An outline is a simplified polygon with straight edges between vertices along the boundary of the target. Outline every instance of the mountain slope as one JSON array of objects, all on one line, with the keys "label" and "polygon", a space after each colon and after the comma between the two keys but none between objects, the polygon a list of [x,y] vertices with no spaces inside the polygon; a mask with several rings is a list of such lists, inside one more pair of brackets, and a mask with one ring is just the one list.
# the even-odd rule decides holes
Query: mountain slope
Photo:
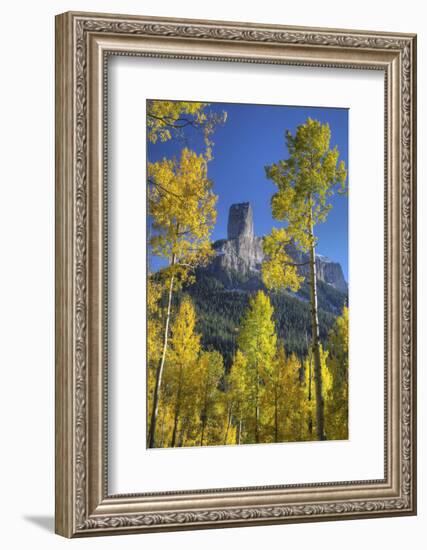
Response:
[{"label": "mountain slope", "polygon": [[[184,290],[192,297],[197,309],[198,329],[202,335],[203,347],[216,349],[222,353],[228,367],[236,348],[237,328],[248,304],[250,295],[258,289],[265,289],[261,279],[261,265],[264,258],[261,238],[253,235],[253,213],[249,203],[231,205],[228,223],[228,238],[215,242],[214,247],[216,254],[209,266],[196,270],[196,282]],[[309,285],[305,280],[298,293],[284,292],[269,293],[275,310],[276,325],[279,338],[283,339],[288,353],[295,353],[300,356],[306,355],[311,332],[311,323],[309,299]],[[340,314],[344,305],[348,303],[348,290],[340,264],[319,255],[316,259],[317,272],[320,337],[324,343],[336,316]],[[307,255],[300,252],[294,247],[289,247],[288,252],[297,263],[307,262]],[[308,276],[308,268],[304,266],[300,268],[300,275]]]},{"label": "mountain slope", "polygon": [[[227,368],[230,364],[236,348],[236,339],[241,319],[248,305],[252,290],[227,289],[220,281],[212,277],[204,276],[193,284],[184,290],[191,296],[196,307],[198,323],[197,330],[202,336],[202,344],[205,349],[216,349],[222,353]],[[271,293],[271,300],[275,311],[274,316],[279,338],[283,340],[288,353],[295,353],[301,357],[307,354],[311,331],[310,305],[299,298],[288,293]],[[326,342],[327,335],[334,322],[336,315],[324,309],[319,308],[320,337],[322,342]],[[345,303],[344,296],[341,304]]]}]

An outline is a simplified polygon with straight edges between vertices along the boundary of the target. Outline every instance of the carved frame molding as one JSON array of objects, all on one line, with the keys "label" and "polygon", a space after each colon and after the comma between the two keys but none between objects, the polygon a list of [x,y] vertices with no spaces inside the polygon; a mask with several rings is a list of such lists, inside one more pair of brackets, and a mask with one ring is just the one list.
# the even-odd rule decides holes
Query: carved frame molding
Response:
[{"label": "carved frame molding", "polygon": [[[416,308],[416,196],[415,189],[416,39],[414,35],[323,29],[311,29],[225,22],[199,21],[68,12],[56,17],[56,408],[56,532],[66,537],[138,532],[416,514],[416,426],[415,422]],[[253,63],[279,63],[321,67],[366,68],[385,71],[386,255],[386,413],[385,479],[274,487],[255,487],[133,495],[108,495],[107,480],[106,326],[105,243],[105,221],[107,56],[130,55]]]}]

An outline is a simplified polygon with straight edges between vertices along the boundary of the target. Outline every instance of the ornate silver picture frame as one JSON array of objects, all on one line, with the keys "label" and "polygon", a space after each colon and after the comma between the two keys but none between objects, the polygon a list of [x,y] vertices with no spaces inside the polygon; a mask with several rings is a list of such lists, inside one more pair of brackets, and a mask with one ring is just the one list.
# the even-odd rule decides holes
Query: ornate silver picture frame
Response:
[{"label": "ornate silver picture frame", "polygon": [[[56,533],[68,537],[273,524],[281,523],[412,515],[416,513],[416,104],[416,36],[408,34],[275,26],[242,23],[187,20],[69,12],[56,17],[56,510]],[[303,67],[362,69],[384,72],[385,260],[385,344],[384,477],[380,479],[220,489],[117,495],[108,493],[107,311],[106,183],[107,173],[107,61],[110,56],[199,60],[205,64],[223,60],[232,63],[297,65]]]}]

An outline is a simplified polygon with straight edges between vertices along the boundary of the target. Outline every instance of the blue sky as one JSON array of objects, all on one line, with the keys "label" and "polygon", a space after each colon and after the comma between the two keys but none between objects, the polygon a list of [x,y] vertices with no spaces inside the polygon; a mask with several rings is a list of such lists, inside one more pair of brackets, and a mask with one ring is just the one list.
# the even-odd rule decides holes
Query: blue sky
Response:
[{"label": "blue sky", "polygon": [[[348,109],[219,103],[211,103],[209,109],[215,112],[227,111],[227,122],[222,126],[217,127],[213,139],[215,144],[213,149],[214,159],[209,163],[208,174],[214,185],[214,192],[218,195],[217,210],[217,222],[212,235],[212,240],[226,238],[228,213],[231,204],[241,202],[251,202],[254,214],[254,233],[260,236],[270,233],[272,226],[281,226],[271,215],[270,200],[275,190],[275,185],[265,177],[265,166],[288,157],[284,136],[286,130],[295,131],[296,127],[310,117],[329,124],[331,129],[331,146],[337,145],[341,158],[348,168]],[[333,207],[326,222],[316,226],[315,231],[318,240],[317,253],[324,255],[341,264],[346,280],[348,280],[348,197],[336,195],[332,199]],[[171,140],[165,143],[147,144],[148,161],[152,162],[162,158],[178,155],[184,143]],[[202,141],[199,131],[189,128],[185,135],[186,145],[197,151],[202,151]],[[152,259],[152,269],[158,268],[156,260]]]}]

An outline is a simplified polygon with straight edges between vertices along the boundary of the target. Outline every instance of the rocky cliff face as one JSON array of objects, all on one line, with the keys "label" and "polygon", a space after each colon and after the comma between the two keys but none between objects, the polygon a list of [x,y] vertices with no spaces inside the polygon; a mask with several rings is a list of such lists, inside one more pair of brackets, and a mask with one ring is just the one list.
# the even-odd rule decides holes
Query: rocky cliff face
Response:
[{"label": "rocky cliff face", "polygon": [[318,280],[320,280],[342,292],[348,293],[348,285],[344,278],[343,272],[340,264],[332,261],[325,257],[320,255],[316,257],[317,275]]},{"label": "rocky cliff face", "polygon": [[253,227],[253,211],[250,203],[240,203],[231,205],[229,213],[227,232],[227,239],[216,241],[213,246],[217,254],[208,269],[211,273],[229,287],[243,284],[245,288],[256,288],[260,287],[261,264],[264,258],[261,238],[254,236]]},{"label": "rocky cliff face", "polygon": [[[262,284],[261,279],[261,265],[264,259],[262,244],[262,238],[254,235],[253,224],[253,211],[250,203],[241,203],[231,205],[229,213],[227,232],[227,238],[214,242],[214,247],[216,255],[207,270],[228,287],[241,287],[245,289],[260,288]],[[317,278],[321,281],[341,292],[347,293],[348,288],[340,264],[332,261],[323,256],[316,256]],[[290,246],[288,252],[297,263],[305,263],[308,259],[308,255],[300,252],[294,246]],[[299,272],[307,278],[309,274],[308,266],[302,266]]]},{"label": "rocky cliff face", "polygon": [[233,240],[243,238],[253,239],[254,235],[253,226],[253,211],[250,203],[246,202],[244,203],[232,204],[229,211],[229,214],[227,230],[227,240]]}]

